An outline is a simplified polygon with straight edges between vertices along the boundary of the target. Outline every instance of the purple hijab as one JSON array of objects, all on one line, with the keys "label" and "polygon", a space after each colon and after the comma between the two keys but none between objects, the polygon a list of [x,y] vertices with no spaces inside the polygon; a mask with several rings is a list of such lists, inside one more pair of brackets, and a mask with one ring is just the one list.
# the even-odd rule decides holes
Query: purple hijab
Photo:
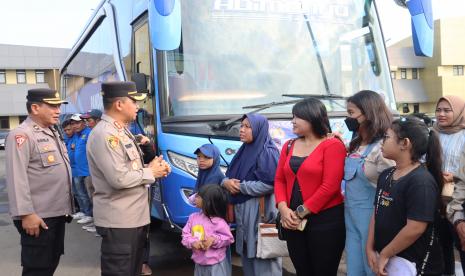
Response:
[{"label": "purple hijab", "polygon": [[[275,174],[279,157],[279,151],[273,142],[269,134],[269,127],[268,120],[262,115],[254,113],[244,114],[242,121],[246,118],[249,120],[252,129],[253,141],[248,144],[244,142],[233,158],[226,173],[227,177],[237,179],[241,181],[260,181],[269,185],[274,185]],[[237,204],[247,201],[251,197],[247,195],[239,194],[231,197],[232,203]]]}]

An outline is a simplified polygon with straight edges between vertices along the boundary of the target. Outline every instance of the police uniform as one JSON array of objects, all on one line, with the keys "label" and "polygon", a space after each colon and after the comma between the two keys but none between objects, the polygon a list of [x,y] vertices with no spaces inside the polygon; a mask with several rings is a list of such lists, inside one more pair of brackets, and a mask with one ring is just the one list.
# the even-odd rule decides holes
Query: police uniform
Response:
[{"label": "police uniform", "polygon": [[[101,253],[101,267],[102,275],[123,276],[140,275],[142,263],[142,253],[148,231],[148,225],[150,221],[150,216],[148,203],[148,185],[155,181],[152,170],[143,166],[142,154],[132,134],[121,124],[106,114],[103,114],[101,120],[89,135],[87,146],[87,155],[91,177],[95,191],[93,199],[94,207],[94,222],[97,228],[97,232],[102,236]],[[143,99],[146,94],[137,94],[134,82],[111,82],[102,84],[102,98],[123,97],[130,97],[136,100]]]},{"label": "police uniform", "polygon": [[[58,132],[53,127],[43,128],[29,116],[21,125],[11,131],[7,137],[6,146],[6,178],[8,192],[10,213],[21,236],[21,263],[23,267],[23,275],[53,275],[60,258],[64,251],[64,245],[65,221],[72,212],[71,177],[70,164],[65,146]],[[56,91],[49,89],[33,89],[28,91],[27,100],[31,102],[43,102],[55,105],[63,103]],[[39,238],[34,237],[27,234],[22,227],[21,216],[36,214],[48,225],[48,230],[40,228]]]}]

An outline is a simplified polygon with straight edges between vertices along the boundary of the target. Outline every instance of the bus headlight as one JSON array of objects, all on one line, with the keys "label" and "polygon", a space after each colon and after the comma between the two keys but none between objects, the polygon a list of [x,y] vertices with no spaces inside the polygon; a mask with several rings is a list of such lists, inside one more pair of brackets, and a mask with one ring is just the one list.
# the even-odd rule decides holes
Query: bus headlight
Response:
[{"label": "bus headlight", "polygon": [[[175,167],[184,171],[197,178],[199,167],[198,169],[197,159],[175,153],[171,151],[168,151],[167,154],[170,161]],[[227,166],[220,166],[220,170],[225,174],[227,170]]]},{"label": "bus headlight", "polygon": [[168,151],[168,157],[170,161],[175,167],[184,171],[190,174],[195,177],[197,177],[198,173],[198,169],[197,160],[193,158],[174,153],[175,152]]}]

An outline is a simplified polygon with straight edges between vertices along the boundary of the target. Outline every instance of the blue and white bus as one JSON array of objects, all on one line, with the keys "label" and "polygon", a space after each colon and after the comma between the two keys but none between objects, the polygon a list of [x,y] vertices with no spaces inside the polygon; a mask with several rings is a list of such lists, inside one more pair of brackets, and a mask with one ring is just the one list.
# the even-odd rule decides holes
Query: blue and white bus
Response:
[{"label": "blue and white bus", "polygon": [[102,108],[100,86],[102,82],[113,80],[134,80],[140,90],[150,95],[142,105],[137,122],[144,134],[156,141],[157,149],[174,169],[168,177],[154,184],[151,214],[155,218],[169,221],[173,225],[183,225],[195,208],[187,200],[193,189],[198,169],[193,151],[202,144],[213,143],[220,149],[223,158],[222,165],[225,169],[240,145],[238,120],[245,112],[258,111],[269,118],[271,134],[278,147],[292,135],[290,122],[292,105],[299,99],[312,96],[322,100],[329,111],[333,132],[340,132],[346,140],[351,138],[342,120],[346,117],[345,98],[363,89],[370,89],[382,94],[389,107],[395,112],[396,107],[382,32],[375,4],[372,0],[118,0],[104,0],[98,6],[73,47],[61,70],[62,92],[70,103],[64,108],[65,113],[82,112],[92,108]]}]

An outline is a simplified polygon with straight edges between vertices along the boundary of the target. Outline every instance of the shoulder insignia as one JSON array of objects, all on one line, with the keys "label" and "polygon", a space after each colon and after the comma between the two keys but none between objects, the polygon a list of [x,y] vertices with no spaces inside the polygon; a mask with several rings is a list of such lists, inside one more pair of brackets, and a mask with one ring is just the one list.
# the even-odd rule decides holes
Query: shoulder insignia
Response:
[{"label": "shoulder insignia", "polygon": [[118,129],[122,129],[123,128],[121,124],[119,122],[115,121],[114,122],[114,126]]},{"label": "shoulder insignia", "polygon": [[81,137],[81,139],[85,139],[86,138],[86,134],[83,134]]},{"label": "shoulder insignia", "polygon": [[116,136],[110,136],[106,138],[108,139],[107,140],[109,144],[109,145],[112,149],[116,148],[118,146],[119,140]]},{"label": "shoulder insignia", "polygon": [[37,131],[41,130],[40,129],[38,125],[33,125],[33,129]]},{"label": "shoulder insignia", "polygon": [[16,143],[18,148],[22,146],[21,145],[27,140],[27,137],[23,135],[16,135],[15,137]]}]

